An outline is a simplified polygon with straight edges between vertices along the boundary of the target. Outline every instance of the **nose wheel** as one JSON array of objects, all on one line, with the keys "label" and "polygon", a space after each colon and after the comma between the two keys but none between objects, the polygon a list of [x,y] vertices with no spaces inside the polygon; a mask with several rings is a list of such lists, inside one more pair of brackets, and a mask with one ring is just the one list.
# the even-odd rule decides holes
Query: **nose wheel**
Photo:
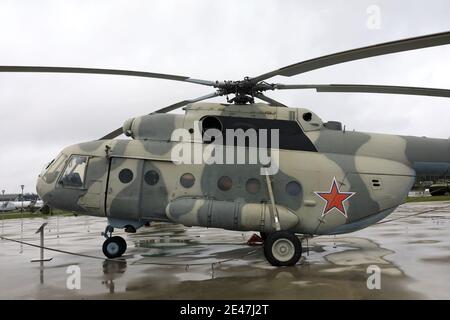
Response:
[{"label": "nose wheel", "polygon": [[264,243],[264,253],[266,258],[271,265],[276,266],[292,266],[296,264],[299,260],[302,254],[302,249],[301,242],[295,234],[290,232],[284,231],[276,231],[268,235]]},{"label": "nose wheel", "polygon": [[105,256],[111,259],[116,258],[122,256],[125,252],[127,248],[127,246],[126,242],[122,237],[118,236],[114,236],[108,238],[104,241],[102,249]]},{"label": "nose wheel", "polygon": [[111,259],[116,258],[122,256],[125,252],[127,248],[127,246],[126,242],[122,237],[118,236],[112,236],[114,229],[112,226],[108,225],[105,230],[102,234],[106,239],[103,244],[102,248],[103,252],[106,257]]}]

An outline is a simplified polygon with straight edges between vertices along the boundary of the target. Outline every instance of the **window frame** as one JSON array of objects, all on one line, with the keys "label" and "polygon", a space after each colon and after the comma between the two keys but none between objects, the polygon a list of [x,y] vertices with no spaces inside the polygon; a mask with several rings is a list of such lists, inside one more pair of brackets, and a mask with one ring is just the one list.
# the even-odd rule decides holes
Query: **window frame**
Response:
[{"label": "window frame", "polygon": [[[79,154],[72,154],[66,158],[66,163],[58,178],[56,185],[61,188],[67,189],[82,190],[87,190],[86,185],[86,180],[87,170],[91,156]],[[74,158],[75,157],[85,157],[86,159],[86,163],[83,174],[83,178],[82,185],[79,187],[64,185],[63,181],[63,177],[72,158]]]}]

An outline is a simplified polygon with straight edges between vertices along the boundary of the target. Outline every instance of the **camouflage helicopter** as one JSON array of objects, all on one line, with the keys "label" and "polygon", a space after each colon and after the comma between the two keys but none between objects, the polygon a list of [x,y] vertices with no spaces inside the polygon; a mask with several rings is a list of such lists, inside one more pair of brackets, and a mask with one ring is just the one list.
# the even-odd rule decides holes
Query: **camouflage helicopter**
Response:
[{"label": "camouflage helicopter", "polygon": [[[124,238],[112,235],[115,228],[122,228],[127,232],[133,232],[151,221],[178,223],[185,225],[259,232],[264,240],[264,254],[270,264],[277,266],[296,265],[302,253],[302,238],[318,235],[331,235],[352,232],[374,224],[387,216],[403,203],[418,174],[440,175],[450,170],[450,140],[346,131],[338,121],[323,122],[313,111],[302,108],[290,108],[266,96],[264,92],[272,90],[313,89],[319,92],[360,92],[450,97],[450,90],[443,89],[378,85],[340,84],[299,85],[271,83],[264,81],[275,76],[289,77],[340,63],[393,53],[450,44],[450,31],[375,45],[328,55],[294,64],[254,77],[248,77],[238,81],[209,81],[174,75],[136,71],[66,67],[22,66],[0,66],[0,72],[37,72],[103,74],[155,78],[187,82],[215,88],[215,92],[195,99],[181,101],[146,115],[127,120],[123,126],[97,140],[66,147],[38,176],[37,193],[50,206],[87,215],[106,217],[108,221],[104,234],[103,253],[111,259],[125,254],[127,245]],[[247,155],[252,151],[267,148],[270,152],[270,162],[223,163],[203,161],[183,162],[173,154],[181,147],[188,150],[201,147],[206,160],[221,154],[235,160],[239,150]],[[218,96],[227,96],[227,104],[197,102]],[[243,132],[244,139],[226,135],[230,130]],[[256,144],[250,144],[250,129],[257,134]],[[272,135],[260,135],[265,129],[277,133],[277,140]],[[167,113],[185,106],[185,114]],[[185,130],[181,136],[173,135],[179,129]],[[114,139],[124,133],[129,139]],[[214,147],[224,147],[216,154]],[[267,103],[255,103],[256,98]],[[217,139],[221,133],[225,139]]]}]

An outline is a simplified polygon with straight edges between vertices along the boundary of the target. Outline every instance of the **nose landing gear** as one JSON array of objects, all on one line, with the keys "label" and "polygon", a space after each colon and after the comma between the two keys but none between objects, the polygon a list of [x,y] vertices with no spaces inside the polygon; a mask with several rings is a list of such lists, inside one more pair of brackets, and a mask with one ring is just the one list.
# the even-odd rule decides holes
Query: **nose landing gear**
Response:
[{"label": "nose landing gear", "polygon": [[125,252],[127,248],[127,246],[126,242],[122,237],[118,236],[112,236],[112,232],[114,231],[114,228],[110,226],[107,226],[103,235],[106,239],[103,244],[102,248],[103,252],[106,257],[111,259],[116,258],[122,256]]}]

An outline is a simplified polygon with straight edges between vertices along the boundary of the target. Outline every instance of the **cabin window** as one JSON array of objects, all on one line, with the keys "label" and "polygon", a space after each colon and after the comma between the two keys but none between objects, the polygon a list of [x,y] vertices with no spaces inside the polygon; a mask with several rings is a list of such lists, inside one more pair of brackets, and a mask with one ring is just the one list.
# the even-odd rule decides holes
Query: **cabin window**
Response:
[{"label": "cabin window", "polygon": [[180,183],[183,187],[188,188],[192,187],[194,185],[195,181],[195,177],[190,173],[186,173],[182,175],[180,179]]},{"label": "cabin window", "polygon": [[119,173],[119,180],[123,183],[125,184],[131,182],[133,178],[133,172],[129,169],[125,168],[127,169],[122,169]]},{"label": "cabin window", "polygon": [[301,185],[296,181],[292,181],[288,183],[287,182],[286,189],[286,193],[292,196],[298,196],[301,192]]},{"label": "cabin window", "polygon": [[254,178],[251,178],[247,180],[246,184],[246,188],[247,192],[254,194],[258,193],[260,191],[261,185],[260,181],[258,179]]},{"label": "cabin window", "polygon": [[81,188],[84,186],[85,174],[87,165],[88,157],[86,156],[73,155],[69,160],[63,175],[62,176],[59,183],[64,187],[75,188]]},{"label": "cabin window", "polygon": [[146,173],[144,177],[145,182],[149,185],[154,185],[158,183],[159,179],[159,175],[156,171],[152,170],[151,170],[147,172]]},{"label": "cabin window", "polygon": [[226,176],[223,176],[219,178],[218,183],[218,188],[223,191],[227,191],[231,189],[232,187],[232,180],[230,177]]}]

